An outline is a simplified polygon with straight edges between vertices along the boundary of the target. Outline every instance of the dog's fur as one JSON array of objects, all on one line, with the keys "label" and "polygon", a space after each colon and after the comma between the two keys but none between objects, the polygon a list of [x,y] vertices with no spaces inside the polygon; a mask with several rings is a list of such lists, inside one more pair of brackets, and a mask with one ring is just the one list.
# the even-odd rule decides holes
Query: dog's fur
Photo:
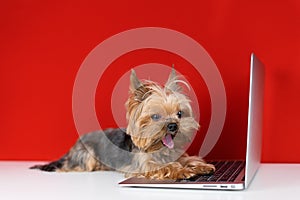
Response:
[{"label": "dog's fur", "polygon": [[46,171],[61,171],[65,172],[72,171],[116,170],[124,173],[128,176],[133,176],[162,179],[184,179],[189,178],[197,174],[207,174],[214,173],[215,169],[213,165],[207,163],[199,157],[195,156],[189,156],[183,151],[192,138],[199,125],[194,119],[189,99],[181,93],[182,88],[179,83],[187,84],[177,78],[174,68],[173,69],[165,86],[163,87],[151,81],[146,81],[142,82],[137,78],[136,73],[132,70],[130,81],[130,93],[128,101],[126,103],[128,124],[127,129],[109,129],[102,131],[98,131],[87,134],[81,137],[68,153],[58,160],[44,165],[36,165],[32,167]]}]

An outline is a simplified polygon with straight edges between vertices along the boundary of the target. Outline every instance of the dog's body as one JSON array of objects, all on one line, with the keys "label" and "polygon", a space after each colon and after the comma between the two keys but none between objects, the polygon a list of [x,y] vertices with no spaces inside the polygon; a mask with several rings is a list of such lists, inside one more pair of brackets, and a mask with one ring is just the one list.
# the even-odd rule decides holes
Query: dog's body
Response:
[{"label": "dog's body", "polygon": [[130,95],[126,104],[128,124],[127,129],[109,129],[102,131],[98,131],[87,134],[81,137],[68,153],[58,160],[45,165],[38,165],[31,167],[47,171],[86,171],[109,170],[116,170],[127,174],[127,176],[137,176],[149,178],[168,179],[180,179],[189,178],[197,174],[211,174],[215,169],[213,165],[208,164],[199,157],[195,156],[189,156],[183,151],[189,141],[191,141],[193,134],[199,127],[193,116],[189,100],[185,95],[181,94],[181,87],[177,84],[182,81],[178,80],[174,70],[173,70],[164,88],[155,83],[150,81],[141,82],[136,76],[133,70],[131,76]]}]

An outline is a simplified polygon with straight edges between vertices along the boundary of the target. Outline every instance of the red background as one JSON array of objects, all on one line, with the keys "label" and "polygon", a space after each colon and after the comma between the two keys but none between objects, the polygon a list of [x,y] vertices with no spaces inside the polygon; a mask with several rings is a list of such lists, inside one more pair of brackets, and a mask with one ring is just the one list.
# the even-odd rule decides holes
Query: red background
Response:
[{"label": "red background", "polygon": [[[48,160],[57,158],[66,152],[78,137],[73,121],[72,110],[72,93],[74,81],[81,64],[90,51],[101,42],[113,35],[128,29],[151,26],[169,28],[186,34],[201,44],[209,53],[217,65],[224,81],[227,94],[228,114],[221,138],[218,143],[218,148],[209,155],[214,157],[229,156],[240,157],[244,154],[243,140],[245,136],[240,134],[245,129],[244,114],[247,109],[247,97],[250,53],[254,51],[266,65],[266,83],[262,162],[300,162],[300,147],[299,143],[300,121],[299,113],[300,89],[299,79],[300,67],[300,3],[296,0],[274,1],[262,1],[258,0],[244,1],[217,0],[209,1],[116,1],[13,1],[1,1],[0,12],[0,58],[1,62],[0,67],[0,160]],[[134,65],[155,61],[165,64],[176,63],[189,65],[185,61],[169,53],[156,50],[146,50],[142,52],[137,51],[119,58],[108,69],[119,66]],[[98,114],[103,127],[114,126],[114,121],[103,113],[111,113],[102,108],[101,96],[110,92],[112,75],[107,72],[107,76],[103,78],[96,96]],[[201,123],[205,131],[210,114],[208,109],[201,109]],[[206,99],[205,87],[200,84],[199,89],[205,105],[209,105]],[[229,155],[225,152],[235,144],[239,144],[238,148]],[[201,142],[204,136],[200,133],[196,142]],[[237,138],[228,144],[228,136]],[[189,150],[193,153],[197,152],[196,146]],[[192,74],[188,70],[185,75]]]}]

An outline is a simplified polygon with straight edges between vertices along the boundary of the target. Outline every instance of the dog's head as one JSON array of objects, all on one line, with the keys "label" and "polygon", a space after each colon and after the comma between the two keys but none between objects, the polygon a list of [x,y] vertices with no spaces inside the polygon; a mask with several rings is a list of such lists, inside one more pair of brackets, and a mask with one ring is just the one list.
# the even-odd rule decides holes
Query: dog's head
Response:
[{"label": "dog's head", "polygon": [[130,95],[128,101],[126,102],[128,123],[127,132],[131,137],[134,144],[140,149],[146,152],[151,152],[156,151],[164,147],[171,149],[177,147],[188,140],[189,141],[192,137],[194,132],[199,128],[199,124],[194,119],[189,99],[181,92],[182,88],[179,84],[184,84],[188,86],[184,81],[178,79],[174,69],[173,69],[164,87],[163,87],[152,81],[144,81],[142,82],[138,79],[134,70],[132,70],[130,81]]}]

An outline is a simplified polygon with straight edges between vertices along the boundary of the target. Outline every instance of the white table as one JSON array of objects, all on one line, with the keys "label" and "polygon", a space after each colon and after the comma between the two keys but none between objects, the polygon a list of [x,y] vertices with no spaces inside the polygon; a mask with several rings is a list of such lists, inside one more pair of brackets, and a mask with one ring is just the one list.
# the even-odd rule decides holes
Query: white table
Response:
[{"label": "white table", "polygon": [[70,199],[74,200],[78,199],[82,200],[103,199],[118,199],[127,200],[140,199],[145,200],[149,199],[154,200],[182,200],[203,199],[207,200],[214,199],[225,199],[227,200],[234,199],[238,200],[247,199],[255,200],[264,199],[299,199],[300,193],[300,164],[262,164],[252,183],[248,189],[244,191],[207,191],[201,190],[167,189],[131,188],[121,188],[117,183],[124,179],[123,175],[116,172],[102,172],[80,173],[55,173],[43,172],[36,170],[29,170],[28,167],[39,162],[6,162],[2,161],[0,164],[0,200],[26,199],[33,200],[41,199],[45,200]]}]

